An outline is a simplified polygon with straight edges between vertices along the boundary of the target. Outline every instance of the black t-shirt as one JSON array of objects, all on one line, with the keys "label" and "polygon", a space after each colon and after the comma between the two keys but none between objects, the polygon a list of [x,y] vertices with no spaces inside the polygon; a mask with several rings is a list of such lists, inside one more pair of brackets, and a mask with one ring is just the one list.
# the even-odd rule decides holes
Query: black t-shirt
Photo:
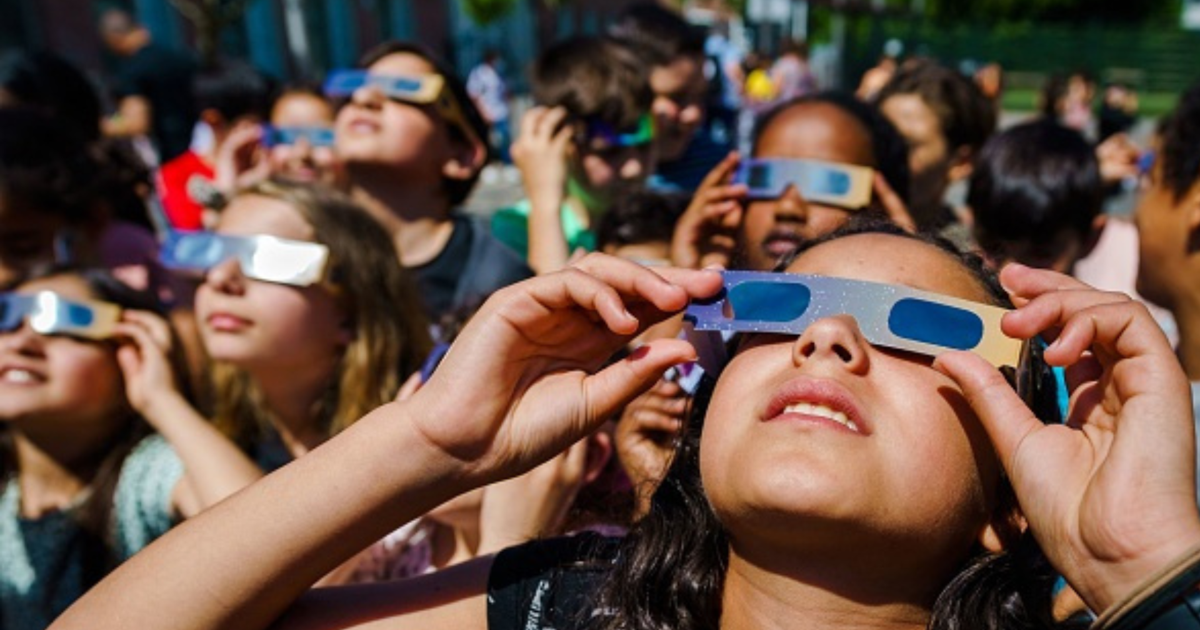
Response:
[{"label": "black t-shirt", "polygon": [[533,272],[519,255],[492,236],[483,220],[463,215],[454,215],[454,232],[443,249],[431,262],[409,269],[414,273],[427,318],[435,324],[445,315],[459,310],[476,307],[493,292],[510,284],[532,277]]},{"label": "black t-shirt", "polygon": [[152,110],[151,134],[159,152],[160,162],[164,163],[188,150],[196,115],[192,87],[197,64],[186,54],[153,43],[146,45],[124,61],[118,74],[114,92],[117,97],[138,96],[148,99]]},{"label": "black t-shirt", "polygon": [[610,570],[616,555],[619,539],[606,538],[590,532],[574,536],[535,541],[504,550],[494,560],[488,579],[487,617],[489,630],[560,630],[583,627],[588,620],[599,612],[594,603],[594,595]]}]

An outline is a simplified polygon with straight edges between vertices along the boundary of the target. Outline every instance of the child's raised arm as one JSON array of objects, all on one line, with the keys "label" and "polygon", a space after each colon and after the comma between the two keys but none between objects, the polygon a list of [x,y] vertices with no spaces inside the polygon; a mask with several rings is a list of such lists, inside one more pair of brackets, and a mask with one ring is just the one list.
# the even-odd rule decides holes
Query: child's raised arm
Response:
[{"label": "child's raised arm", "polygon": [[190,518],[261,478],[263,473],[236,445],[196,411],[176,386],[176,378],[169,359],[174,341],[170,325],[160,317],[149,312],[126,310],[116,331],[126,340],[117,354],[130,403],[155,430],[166,439],[183,463],[186,472],[171,497],[175,512],[185,518]]},{"label": "child's raised arm", "polygon": [[462,492],[527,470],[573,443],[654,382],[668,366],[694,358],[694,350],[685,342],[669,338],[648,344],[623,361],[596,372],[608,357],[642,329],[685,307],[689,298],[712,295],[721,287],[718,274],[664,269],[661,275],[630,262],[596,255],[588,257],[572,268],[525,282],[495,293],[466,328],[432,379],[409,400],[385,405],[311,453],[178,528],[118,569],[65,613],[53,628],[262,628],[279,618],[312,583],[350,556],[399,526]]}]

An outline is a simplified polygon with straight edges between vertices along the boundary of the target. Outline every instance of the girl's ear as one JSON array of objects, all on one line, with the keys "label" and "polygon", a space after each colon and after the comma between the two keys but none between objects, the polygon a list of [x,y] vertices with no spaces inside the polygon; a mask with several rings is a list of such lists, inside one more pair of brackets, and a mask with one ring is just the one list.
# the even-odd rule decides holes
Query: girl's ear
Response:
[{"label": "girl's ear", "polygon": [[604,470],[614,453],[613,439],[612,434],[601,429],[588,437],[587,452],[583,483],[585,485],[589,484],[596,480]]},{"label": "girl's ear", "polygon": [[465,181],[475,176],[485,165],[487,150],[484,144],[480,142],[466,142],[452,141],[450,157],[443,166],[442,171],[443,176],[449,179]]},{"label": "girl's ear", "polygon": [[1006,486],[1002,491],[1003,495],[999,499],[991,519],[980,533],[979,542],[988,552],[997,553],[1014,546],[1028,527],[1027,521],[1020,510],[1011,489]]}]

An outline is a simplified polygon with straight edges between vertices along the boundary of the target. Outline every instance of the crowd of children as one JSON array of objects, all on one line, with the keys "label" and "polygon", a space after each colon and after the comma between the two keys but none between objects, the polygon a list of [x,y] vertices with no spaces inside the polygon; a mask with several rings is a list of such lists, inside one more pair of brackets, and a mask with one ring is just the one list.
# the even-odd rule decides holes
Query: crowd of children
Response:
[{"label": "crowd of children", "polygon": [[[1200,572],[1195,423],[1200,422],[1200,82],[1185,92],[1147,146],[1136,146],[1119,123],[1098,148],[1078,128],[1078,87],[1067,81],[1042,116],[998,130],[997,99],[974,80],[927,58],[895,62],[860,95],[816,90],[803,46],[789,47],[777,79],[792,87],[743,101],[755,120],[747,152],[738,153],[711,95],[721,68],[704,31],[658,3],[633,3],[603,35],[570,38],[547,47],[530,70],[533,104],[512,127],[511,161],[520,172],[523,200],[481,216],[460,210],[507,133],[454,69],[420,44],[387,41],[319,84],[275,85],[245,63],[226,60],[195,70],[177,58],[157,58],[145,30],[120,10],[101,19],[102,34],[136,63],[117,92],[119,116],[102,118],[102,101],[83,72],[49,52],[0,56],[0,629],[56,628],[748,628],[801,627],[1058,628],[1189,628]],[[188,72],[187,113],[148,88],[158,62]],[[1136,187],[1139,200],[1132,224],[1105,215],[1106,193]],[[208,131],[183,148],[173,126],[190,114]],[[162,164],[148,165],[128,136],[154,139]]]}]

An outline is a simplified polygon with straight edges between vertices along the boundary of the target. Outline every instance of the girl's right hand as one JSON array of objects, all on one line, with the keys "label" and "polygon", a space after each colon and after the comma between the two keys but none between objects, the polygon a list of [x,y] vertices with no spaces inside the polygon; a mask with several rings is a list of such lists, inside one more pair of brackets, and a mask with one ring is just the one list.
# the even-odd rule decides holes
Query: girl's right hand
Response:
[{"label": "girl's right hand", "polygon": [[145,311],[125,310],[115,332],[123,341],[117,352],[117,360],[123,375],[127,398],[134,409],[153,425],[157,416],[153,411],[154,405],[166,396],[179,394],[174,371],[169,358],[172,351],[173,337],[169,324],[159,316]]},{"label": "girl's right hand", "polygon": [[456,341],[433,377],[408,402],[416,429],[430,444],[463,464],[464,472],[479,485],[518,474],[550,458],[592,431],[634,397],[652,385],[667,367],[695,359],[694,347],[681,339],[659,339],[639,348],[626,359],[596,372],[613,353],[649,326],[685,308],[691,298],[707,297],[719,291],[722,278],[715,272],[674,269],[652,269],[614,257],[593,253],[569,268],[502,289],[489,299]]},{"label": "girl's right hand", "polygon": [[1042,424],[1024,404],[998,372],[975,354],[961,352],[942,354],[934,365],[957,381],[986,429],[1014,489],[1023,514],[1042,549],[1092,609],[1101,612],[1200,542],[1200,520],[1195,499],[1195,439],[1188,381],[1167,340],[1144,306],[1123,295],[1100,292],[1065,275],[1009,264],[1000,279],[1022,307],[1002,319],[1004,333],[1025,340],[1041,333],[1054,340],[1043,354],[1048,364],[1066,367],[1065,376],[1071,391],[1070,411],[1064,424]]},{"label": "girl's right hand", "polygon": [[710,172],[697,190],[690,204],[676,224],[671,245],[672,263],[682,268],[697,269],[712,265],[729,266],[736,244],[736,235],[741,223],[744,210],[743,203],[748,190],[745,184],[731,184],[741,159],[737,152],[732,152]]}]

